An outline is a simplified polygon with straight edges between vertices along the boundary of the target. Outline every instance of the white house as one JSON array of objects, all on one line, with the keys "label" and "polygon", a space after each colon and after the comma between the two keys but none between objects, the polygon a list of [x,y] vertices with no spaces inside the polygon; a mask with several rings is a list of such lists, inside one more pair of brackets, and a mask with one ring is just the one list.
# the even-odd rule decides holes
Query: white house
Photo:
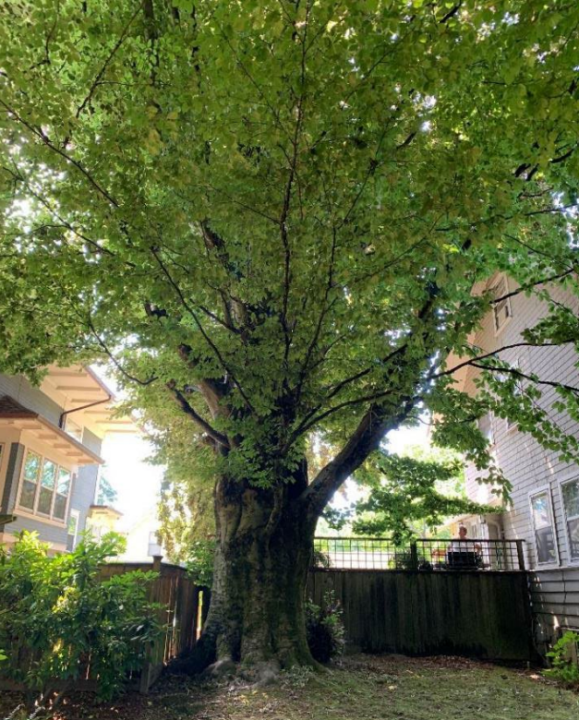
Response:
[{"label": "white house", "polygon": [[[484,516],[469,516],[458,519],[467,527],[470,537],[522,539],[526,541],[528,568],[532,570],[532,600],[539,644],[548,643],[564,628],[579,628],[579,465],[559,459],[557,452],[544,449],[529,435],[519,431],[517,424],[494,416],[487,416],[480,421],[480,428],[489,439],[497,463],[512,484],[511,503],[508,511]],[[521,333],[547,314],[547,304],[534,294],[528,297],[521,292],[497,304],[470,340],[485,353],[522,341]],[[527,374],[535,374],[542,380],[560,382],[579,387],[578,356],[572,345],[554,347],[518,347],[503,351],[499,357]],[[479,474],[474,467],[467,467],[467,492],[470,498],[478,502],[499,504],[488,485],[476,483]],[[548,285],[551,297],[579,314],[579,300],[560,285]],[[493,289],[496,297],[502,297],[517,288],[506,275],[495,275],[484,289]],[[550,410],[550,416],[565,432],[579,436],[579,423],[566,413]],[[457,373],[458,388],[475,395],[474,379],[479,371],[472,367],[466,367]],[[554,399],[555,389],[543,387],[545,407]],[[449,358],[450,367],[458,358]]]},{"label": "white house", "polygon": [[0,515],[13,520],[0,526],[0,544],[9,545],[14,542],[15,534],[22,530],[36,531],[42,541],[49,543],[53,552],[62,552],[73,548],[91,515],[97,491],[99,468],[103,461],[100,455],[104,437],[110,433],[134,433],[135,429],[131,419],[114,417],[114,395],[90,368],[79,365],[71,367],[50,367],[40,387],[33,387],[25,377],[0,375]]}]

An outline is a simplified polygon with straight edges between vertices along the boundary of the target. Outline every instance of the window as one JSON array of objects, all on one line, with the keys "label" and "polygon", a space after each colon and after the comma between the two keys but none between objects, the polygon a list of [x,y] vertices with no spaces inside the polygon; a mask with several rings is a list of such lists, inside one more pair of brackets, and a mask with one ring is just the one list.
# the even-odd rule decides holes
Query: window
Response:
[{"label": "window", "polygon": [[149,533],[148,548],[147,554],[150,556],[156,556],[163,555],[163,550],[161,545],[159,542],[158,535],[156,531],[152,531]]},{"label": "window", "polygon": [[79,511],[75,510],[71,510],[69,520],[67,534],[67,543],[66,547],[67,551],[72,552],[75,548],[77,543],[78,537],[78,533],[80,517]]},{"label": "window", "polygon": [[552,564],[558,562],[558,558],[553,520],[553,516],[550,493],[549,489],[544,489],[530,496],[531,511],[534,533],[538,565]]},{"label": "window", "polygon": [[508,284],[505,276],[499,278],[496,284],[492,289],[493,296],[499,301],[493,304],[493,308],[494,330],[496,335],[501,330],[512,316],[512,311],[510,302],[510,298],[505,298],[503,297],[509,293]]},{"label": "window", "polygon": [[20,495],[18,505],[22,508],[41,516],[58,520],[64,522],[70,493],[71,479],[71,474],[69,470],[28,449],[23,466]]},{"label": "window", "polygon": [[578,479],[561,484],[561,488],[569,549],[570,561],[579,561],[579,481]]},{"label": "window", "polygon": [[41,462],[41,457],[35,453],[29,451],[26,456],[23,473],[23,478],[20,499],[19,503],[21,507],[32,510],[34,510],[38,483],[38,478]]}]

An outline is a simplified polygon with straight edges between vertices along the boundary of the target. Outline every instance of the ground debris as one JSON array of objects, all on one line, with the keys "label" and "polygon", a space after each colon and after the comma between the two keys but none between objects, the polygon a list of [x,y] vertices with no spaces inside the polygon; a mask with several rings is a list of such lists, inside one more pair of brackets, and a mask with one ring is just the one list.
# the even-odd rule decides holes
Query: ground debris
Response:
[{"label": "ground debris", "polygon": [[[147,697],[129,692],[116,702],[100,704],[88,693],[73,695],[61,708],[55,720],[452,720],[465,717],[480,720],[576,720],[579,715],[579,694],[558,687],[535,670],[512,669],[455,657],[410,658],[397,655],[370,656],[361,654],[346,657],[331,665],[331,672],[319,673],[300,669],[282,674],[277,682],[260,688],[241,688],[224,679],[192,678],[181,676],[163,678]],[[0,697],[0,719],[19,702],[18,694]]]}]

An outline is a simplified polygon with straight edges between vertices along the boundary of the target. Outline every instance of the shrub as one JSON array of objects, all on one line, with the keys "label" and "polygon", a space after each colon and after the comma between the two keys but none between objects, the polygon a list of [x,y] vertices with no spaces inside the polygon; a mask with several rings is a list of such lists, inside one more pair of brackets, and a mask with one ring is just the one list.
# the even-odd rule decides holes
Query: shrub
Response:
[{"label": "shrub", "polygon": [[310,601],[306,605],[306,625],[308,645],[315,660],[322,663],[327,663],[334,657],[342,653],[345,646],[345,631],[342,619],[342,608],[331,591],[324,596],[323,608]]},{"label": "shrub", "polygon": [[187,569],[190,576],[197,585],[210,588],[212,585],[213,579],[214,557],[216,544],[215,540],[208,539],[194,541],[191,548],[186,564]]},{"label": "shrub", "polygon": [[112,534],[105,536],[99,544],[86,536],[73,553],[52,557],[47,556],[48,546],[40,542],[34,534],[22,533],[9,554],[0,551],[0,646],[9,660],[1,664],[3,677],[25,684],[30,705],[43,706],[51,696],[51,681],[57,680],[60,688],[70,688],[76,679],[89,676],[98,680],[98,692],[103,699],[110,698],[121,690],[130,672],[139,670],[143,665],[148,647],[156,638],[161,629],[157,617],[159,608],[147,600],[147,585],[155,573],[134,572],[115,576],[105,580],[99,577],[99,567],[122,549],[121,538]]},{"label": "shrub", "polygon": [[577,653],[579,649],[579,632],[568,631],[559,639],[547,656],[551,664],[551,668],[543,672],[547,677],[551,677],[571,686],[579,686],[579,664],[577,660]]}]

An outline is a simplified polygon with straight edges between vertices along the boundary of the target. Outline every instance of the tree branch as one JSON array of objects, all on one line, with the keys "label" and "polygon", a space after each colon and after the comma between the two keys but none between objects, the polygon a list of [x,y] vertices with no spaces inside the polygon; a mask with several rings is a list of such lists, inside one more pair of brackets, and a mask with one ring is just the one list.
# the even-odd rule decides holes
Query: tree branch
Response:
[{"label": "tree branch", "polygon": [[249,399],[222,355],[219,349],[208,335],[200,321],[195,311],[187,301],[178,285],[170,274],[155,248],[150,249],[163,273],[173,288],[183,306],[191,316],[204,339],[215,355],[225,373],[229,376],[239,392],[249,410],[254,412],[254,409]]},{"label": "tree branch", "polygon": [[453,367],[432,375],[431,379],[436,379],[450,375],[467,366],[471,366],[476,362],[490,357],[494,357],[504,351],[521,347],[559,347],[566,344],[574,344],[575,340],[568,340],[557,343],[542,343],[522,342],[506,345],[493,351],[476,356],[460,363]]},{"label": "tree branch", "polygon": [[0,97],[0,104],[21,124],[25,127],[46,146],[61,157],[68,163],[74,166],[89,182],[97,191],[101,195],[115,208],[120,208],[119,204],[111,194],[95,180],[79,161],[75,160],[62,150],[53,144],[49,138],[42,129],[36,128],[28,122],[16,111],[3,100]]},{"label": "tree branch", "polygon": [[338,487],[363,463],[370,453],[377,449],[384,435],[397,427],[408,418],[414,406],[414,398],[406,398],[403,402],[399,412],[394,414],[387,414],[383,407],[370,407],[360,422],[357,428],[343,448],[318,474],[314,480],[302,494],[299,500],[307,506],[307,511],[313,515],[318,516]]},{"label": "tree branch", "polygon": [[[109,64],[122,45],[132,24],[144,6],[146,0],[144,0],[139,5],[124,28],[119,38],[109,54],[100,70],[97,74],[91,86],[87,95],[77,109],[75,116],[78,119],[90,101],[99,84],[102,77],[106,71]],[[63,144],[66,146],[66,142]]]},{"label": "tree branch", "polygon": [[531,289],[539,285],[546,284],[562,279],[578,271],[574,265],[572,268],[561,273],[521,286],[515,290],[508,293],[500,297],[493,299],[490,303],[491,305],[495,305],[504,301],[521,293]]},{"label": "tree branch", "polygon": [[180,390],[178,390],[174,381],[171,381],[165,384],[167,388],[171,393],[175,401],[186,415],[192,419],[202,430],[216,442],[226,449],[230,450],[230,445],[227,437],[213,428],[209,423],[200,416],[190,404]]},{"label": "tree branch", "polygon": [[126,371],[97,332],[90,318],[87,318],[86,322],[91,332],[97,341],[98,344],[109,358],[119,372],[125,377],[132,382],[134,382],[141,386],[146,387],[158,379],[155,375],[146,380],[142,380]]},{"label": "tree branch", "polygon": [[486,364],[478,363],[475,361],[470,364],[479,369],[493,372],[510,374],[522,379],[525,379],[537,385],[543,385],[559,389],[563,389],[574,393],[579,396],[579,387],[570,386],[564,383],[553,381],[542,380],[537,377],[530,376],[515,368],[497,366],[493,366]]}]

